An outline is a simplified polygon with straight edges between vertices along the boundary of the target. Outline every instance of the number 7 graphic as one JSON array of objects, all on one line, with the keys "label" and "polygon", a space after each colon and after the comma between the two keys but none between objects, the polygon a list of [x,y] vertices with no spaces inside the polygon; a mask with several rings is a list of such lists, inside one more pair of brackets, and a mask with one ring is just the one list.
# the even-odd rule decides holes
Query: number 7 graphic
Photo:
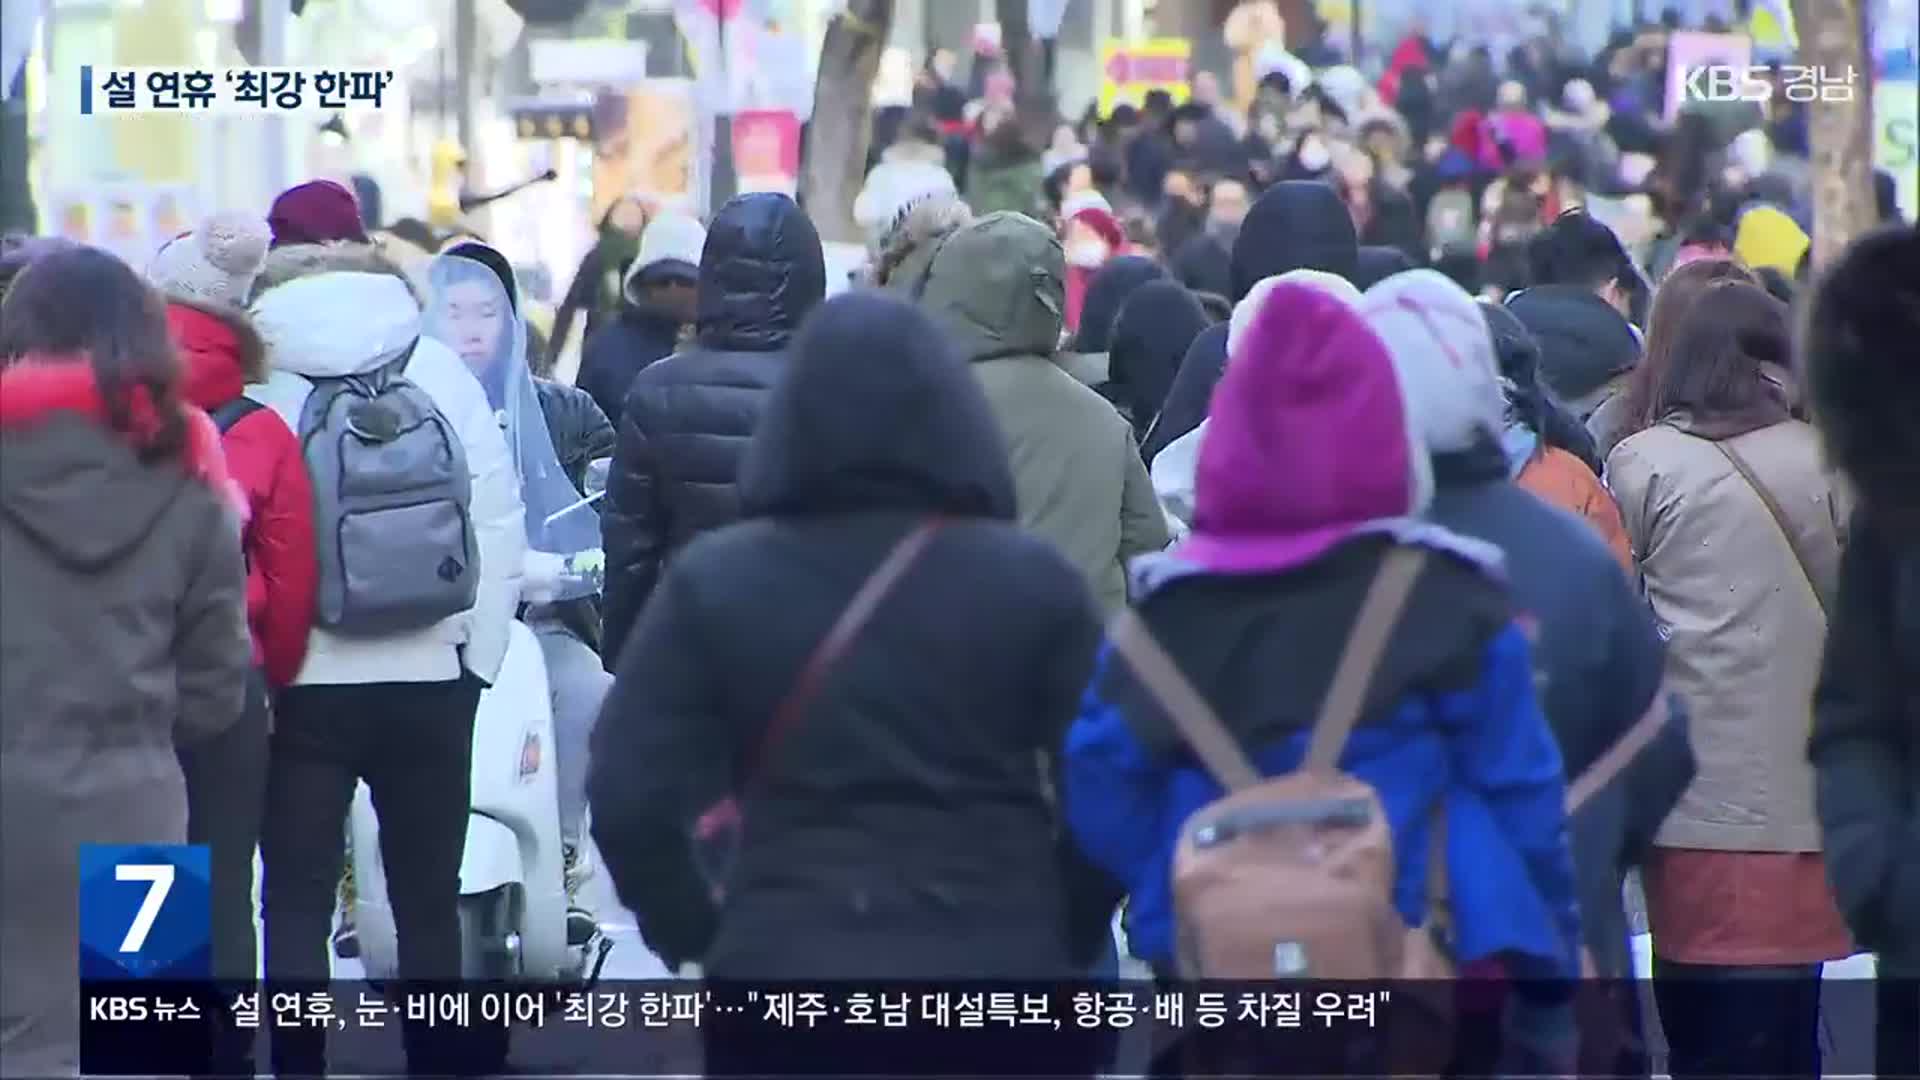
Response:
[{"label": "number 7 graphic", "polygon": [[149,883],[149,888],[119,948],[120,953],[138,953],[145,943],[175,879],[175,867],[170,864],[122,864],[115,868],[116,881],[144,881]]}]

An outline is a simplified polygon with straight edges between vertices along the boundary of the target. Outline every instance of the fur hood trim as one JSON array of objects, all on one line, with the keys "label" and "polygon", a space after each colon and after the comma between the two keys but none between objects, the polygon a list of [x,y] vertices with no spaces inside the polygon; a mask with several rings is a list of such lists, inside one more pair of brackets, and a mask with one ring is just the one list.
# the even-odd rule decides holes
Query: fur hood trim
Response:
[{"label": "fur hood trim", "polygon": [[330,273],[350,272],[386,274],[405,282],[416,303],[423,303],[423,297],[405,268],[375,245],[367,243],[339,242],[322,244],[295,244],[271,249],[255,284],[251,300],[256,301],[274,288],[299,279]]}]

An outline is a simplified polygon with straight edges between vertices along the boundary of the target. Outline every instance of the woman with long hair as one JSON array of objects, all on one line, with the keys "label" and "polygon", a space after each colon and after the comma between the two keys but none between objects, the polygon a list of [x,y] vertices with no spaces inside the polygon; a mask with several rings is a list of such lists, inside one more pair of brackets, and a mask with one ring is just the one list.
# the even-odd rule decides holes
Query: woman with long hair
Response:
[{"label": "woman with long hair", "polygon": [[1807,748],[1813,696],[1842,543],[1843,508],[1813,428],[1792,415],[1787,388],[1770,372],[1790,362],[1787,308],[1750,281],[1722,280],[1706,285],[1670,326],[1670,344],[1647,358],[1647,415],[1657,422],[1615,446],[1607,461],[1649,603],[1669,645],[1667,676],[1691,706],[1697,777],[1658,833],[1644,877],[1655,953],[1655,990],[1674,1078],[1732,1074],[1819,1076],[1818,1025],[1822,963],[1850,955],[1852,944],[1828,884]]},{"label": "woman with long hair", "polygon": [[0,308],[0,461],[0,641],[3,756],[0,760],[0,949],[6,957],[0,987],[0,1071],[8,1075],[73,1075],[79,1068],[80,969],[117,968],[112,955],[81,963],[75,887],[82,844],[186,844],[189,802],[176,746],[218,735],[239,720],[251,657],[238,509],[214,424],[181,397],[182,372],[159,299],[126,264],[98,248],[71,248],[36,259],[13,281]]},{"label": "woman with long hair", "polygon": [[1664,278],[1655,292],[1647,327],[1645,356],[1629,379],[1621,439],[1659,422],[1660,417],[1650,415],[1658,389],[1657,382],[1671,364],[1670,356],[1681,323],[1697,299],[1711,286],[1721,281],[1741,281],[1758,285],[1758,279],[1738,262],[1730,258],[1704,257],[1679,265]]}]

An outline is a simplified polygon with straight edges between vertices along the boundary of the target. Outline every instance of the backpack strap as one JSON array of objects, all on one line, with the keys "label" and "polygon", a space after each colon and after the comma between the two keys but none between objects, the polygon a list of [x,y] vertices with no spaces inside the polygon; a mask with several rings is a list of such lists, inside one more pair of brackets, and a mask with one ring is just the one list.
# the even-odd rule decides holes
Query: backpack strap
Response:
[{"label": "backpack strap", "polygon": [[242,419],[265,407],[260,403],[242,395],[226,402],[214,409],[209,414],[220,434],[225,435]]},{"label": "backpack strap", "polygon": [[1413,587],[1426,561],[1426,551],[1414,546],[1396,545],[1388,552],[1369,589],[1344,648],[1312,733],[1303,769],[1327,771],[1335,769],[1361,711],[1370,685]]},{"label": "backpack strap", "polygon": [[1130,607],[1114,616],[1108,630],[1109,639],[1175,725],[1185,742],[1217,782],[1231,793],[1259,783],[1261,776],[1230,732]]}]

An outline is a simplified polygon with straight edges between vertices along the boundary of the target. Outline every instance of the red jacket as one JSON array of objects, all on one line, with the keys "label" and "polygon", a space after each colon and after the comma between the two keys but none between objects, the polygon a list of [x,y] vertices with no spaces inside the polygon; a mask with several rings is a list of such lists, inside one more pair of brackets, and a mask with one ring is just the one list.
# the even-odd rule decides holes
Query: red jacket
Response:
[{"label": "red jacket", "polygon": [[[247,608],[255,661],[275,688],[291,684],[303,663],[317,604],[317,563],[310,480],[296,435],[272,408],[260,408],[241,418],[221,439],[229,473],[244,494],[249,511],[241,542],[247,562]],[[177,300],[168,302],[167,321],[186,368],[185,397],[208,412],[241,396],[246,383],[264,373],[264,347],[243,314]]]}]

